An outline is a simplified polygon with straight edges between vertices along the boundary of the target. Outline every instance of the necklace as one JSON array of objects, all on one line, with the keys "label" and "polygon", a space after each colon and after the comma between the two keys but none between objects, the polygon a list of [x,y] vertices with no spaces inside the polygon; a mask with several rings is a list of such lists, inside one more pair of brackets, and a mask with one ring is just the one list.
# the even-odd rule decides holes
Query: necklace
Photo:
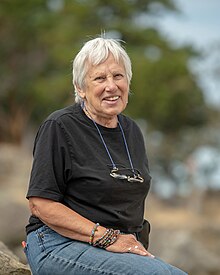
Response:
[{"label": "necklace", "polygon": [[[122,136],[126,151],[130,165],[130,168],[126,169],[127,168],[118,169],[112,157],[108,148],[101,132],[97,124],[87,109],[84,103],[83,105],[82,103],[81,107],[88,115],[93,122],[93,123],[97,130],[101,140],[107,153],[112,165],[112,169],[110,173],[110,177],[111,176],[114,178],[121,179],[125,179],[129,181],[130,182],[143,182],[144,180],[142,176],[141,178],[140,172],[136,169],[134,169],[133,163],[131,157],[127,143],[125,136],[124,131],[119,120],[119,116],[118,119],[118,123]],[[133,175],[127,175],[121,174],[119,173],[126,170],[130,170],[131,171]]]}]

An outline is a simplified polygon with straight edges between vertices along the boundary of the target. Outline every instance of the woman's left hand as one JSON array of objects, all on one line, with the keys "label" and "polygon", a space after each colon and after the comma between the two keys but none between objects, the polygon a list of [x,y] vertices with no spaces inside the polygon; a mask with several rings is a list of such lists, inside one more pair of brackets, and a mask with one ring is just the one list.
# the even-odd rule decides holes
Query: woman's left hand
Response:
[{"label": "woman's left hand", "polygon": [[142,244],[136,239],[134,235],[130,234],[120,234],[118,237],[117,241],[105,249],[108,251],[120,253],[132,253],[144,256],[149,256],[154,258],[154,256],[144,248]]}]

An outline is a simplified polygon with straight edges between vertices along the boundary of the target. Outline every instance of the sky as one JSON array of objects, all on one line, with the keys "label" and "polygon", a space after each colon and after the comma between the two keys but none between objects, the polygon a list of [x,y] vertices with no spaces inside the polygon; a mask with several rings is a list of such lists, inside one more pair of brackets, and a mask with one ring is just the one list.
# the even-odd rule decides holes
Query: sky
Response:
[{"label": "sky", "polygon": [[204,92],[204,95],[207,103],[215,107],[220,108],[220,0],[176,0],[174,1],[179,8],[181,13],[176,14],[170,13],[160,18],[158,27],[171,41],[177,45],[181,45],[187,43],[193,44],[199,50],[203,51],[203,59],[199,62],[194,62],[191,69],[199,75],[199,84]]}]

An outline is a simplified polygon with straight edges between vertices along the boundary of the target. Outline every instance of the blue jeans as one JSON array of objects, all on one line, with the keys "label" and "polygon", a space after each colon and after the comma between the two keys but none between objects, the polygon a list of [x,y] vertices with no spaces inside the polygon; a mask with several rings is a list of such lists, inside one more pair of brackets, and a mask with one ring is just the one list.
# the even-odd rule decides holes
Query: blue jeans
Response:
[{"label": "blue jeans", "polygon": [[25,253],[33,275],[62,275],[60,274],[69,275],[96,275],[100,274],[105,275],[138,275],[143,274],[160,275],[186,275],[186,273],[175,267],[168,264],[157,258],[153,258],[145,256],[142,256],[130,253],[114,253],[98,248],[89,245],[89,244],[64,237],[54,231],[47,226],[42,226],[42,227],[33,232],[29,233],[27,237],[27,244],[25,248]]}]

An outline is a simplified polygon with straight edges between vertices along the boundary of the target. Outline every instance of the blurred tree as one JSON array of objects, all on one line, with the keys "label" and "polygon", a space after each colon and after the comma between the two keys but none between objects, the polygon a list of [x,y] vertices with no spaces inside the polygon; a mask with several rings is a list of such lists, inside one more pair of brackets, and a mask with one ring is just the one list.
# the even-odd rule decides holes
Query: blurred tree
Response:
[{"label": "blurred tree", "polygon": [[[134,104],[132,105],[139,107],[129,110],[134,116],[147,118],[153,127],[168,133],[177,131],[187,126],[198,126],[204,123],[206,115],[206,107],[204,101],[203,95],[197,84],[196,79],[189,70],[188,65],[189,60],[197,54],[192,49],[187,47],[180,49],[170,49],[167,45],[159,46],[151,45],[145,48],[145,51],[142,56],[135,53],[134,72],[139,71],[138,75],[134,74],[134,77],[132,85],[134,94],[131,98]],[[152,58],[155,54],[155,59]]]},{"label": "blurred tree", "polygon": [[29,122],[38,122],[53,110],[61,107],[70,102],[72,90],[71,81],[71,61],[76,53],[88,37],[94,37],[106,30],[106,35],[126,41],[127,50],[132,59],[134,71],[134,78],[132,84],[132,90],[135,96],[131,96],[127,112],[135,117],[142,117],[148,120],[153,126],[165,131],[175,131],[186,125],[195,125],[203,122],[205,110],[202,94],[187,66],[188,60],[196,54],[191,48],[173,49],[169,43],[159,32],[145,23],[149,21],[151,15],[159,15],[167,10],[176,11],[172,0],[124,0],[120,1],[112,0],[34,0],[30,1],[22,0],[0,0],[0,55],[1,59],[0,68],[1,91],[0,96],[1,103],[0,110],[0,141],[20,142],[26,126]]}]

